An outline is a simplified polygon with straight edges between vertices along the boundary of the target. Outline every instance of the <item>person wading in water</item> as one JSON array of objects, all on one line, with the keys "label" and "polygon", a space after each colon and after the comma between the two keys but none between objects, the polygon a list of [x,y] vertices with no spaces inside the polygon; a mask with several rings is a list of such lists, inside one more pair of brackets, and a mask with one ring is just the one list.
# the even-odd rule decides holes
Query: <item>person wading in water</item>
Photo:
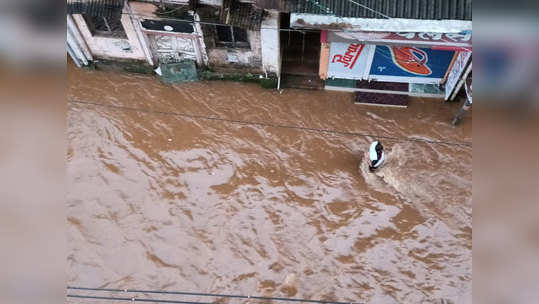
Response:
[{"label": "person wading in water", "polygon": [[385,158],[385,157],[382,144],[378,141],[374,141],[371,145],[369,151],[369,172],[373,172],[380,167],[383,162]]}]

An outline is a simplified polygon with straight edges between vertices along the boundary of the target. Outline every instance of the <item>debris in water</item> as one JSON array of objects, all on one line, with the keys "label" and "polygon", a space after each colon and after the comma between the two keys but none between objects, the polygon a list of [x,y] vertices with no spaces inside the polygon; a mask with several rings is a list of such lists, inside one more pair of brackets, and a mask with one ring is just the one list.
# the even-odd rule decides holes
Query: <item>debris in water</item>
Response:
[{"label": "debris in water", "polygon": [[297,290],[296,285],[297,277],[295,273],[292,273],[287,275],[283,284],[281,288],[281,291],[290,297],[294,296],[297,294]]}]

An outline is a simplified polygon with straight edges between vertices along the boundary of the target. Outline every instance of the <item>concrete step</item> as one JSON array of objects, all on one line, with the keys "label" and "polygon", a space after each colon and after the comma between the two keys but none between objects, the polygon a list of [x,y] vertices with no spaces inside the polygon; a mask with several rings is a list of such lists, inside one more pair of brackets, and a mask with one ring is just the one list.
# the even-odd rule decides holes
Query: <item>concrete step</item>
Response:
[{"label": "concrete step", "polygon": [[386,93],[376,92],[355,92],[355,104],[361,104],[381,106],[398,107],[406,108],[408,105],[408,96],[401,94]]},{"label": "concrete step", "polygon": [[322,90],[324,87],[324,81],[320,79],[318,75],[310,76],[297,75],[283,74],[281,80],[281,88],[295,88],[299,89]]}]

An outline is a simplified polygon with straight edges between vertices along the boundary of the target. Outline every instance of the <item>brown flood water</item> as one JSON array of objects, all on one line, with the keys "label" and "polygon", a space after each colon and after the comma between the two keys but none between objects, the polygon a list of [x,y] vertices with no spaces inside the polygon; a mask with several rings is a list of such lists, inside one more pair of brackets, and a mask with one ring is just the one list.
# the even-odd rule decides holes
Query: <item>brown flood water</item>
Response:
[{"label": "brown flood water", "polygon": [[[166,86],[153,77],[78,69],[71,64],[68,68],[69,99],[115,106],[108,107],[68,102],[67,202],[68,230],[68,284],[74,286],[204,292],[303,298],[372,303],[422,303],[444,298],[460,303],[471,302],[472,276],[472,147],[419,142],[382,140],[387,157],[384,167],[375,174],[368,173],[365,165],[358,165],[373,138],[244,124],[167,114],[173,112],[237,120],[392,136],[458,142],[472,142],[471,115],[456,129],[449,123],[460,105],[431,100],[414,99],[407,110],[353,105],[351,94],[319,91],[285,90],[282,94],[250,84],[227,82],[204,82]],[[175,296],[177,300],[213,301],[207,298]],[[102,303],[97,301],[69,300],[74,303]],[[227,303],[246,303],[236,298]],[[124,107],[145,109],[138,112]]]}]

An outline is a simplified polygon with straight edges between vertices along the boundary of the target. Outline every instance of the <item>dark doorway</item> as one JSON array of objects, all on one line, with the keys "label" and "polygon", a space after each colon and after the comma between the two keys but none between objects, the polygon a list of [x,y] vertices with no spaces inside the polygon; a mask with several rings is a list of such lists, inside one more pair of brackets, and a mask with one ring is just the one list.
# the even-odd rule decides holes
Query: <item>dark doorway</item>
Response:
[{"label": "dark doorway", "polygon": [[[312,88],[319,88],[323,87],[323,83],[318,75],[319,67],[320,49],[321,45],[320,40],[320,31],[316,30],[300,30],[290,29],[289,25],[290,15],[284,12],[281,16],[281,24],[280,39],[282,55],[282,67],[283,83],[286,87],[290,79],[299,82],[299,85],[290,84],[291,87],[301,87]],[[300,83],[305,81],[305,85]]]}]

